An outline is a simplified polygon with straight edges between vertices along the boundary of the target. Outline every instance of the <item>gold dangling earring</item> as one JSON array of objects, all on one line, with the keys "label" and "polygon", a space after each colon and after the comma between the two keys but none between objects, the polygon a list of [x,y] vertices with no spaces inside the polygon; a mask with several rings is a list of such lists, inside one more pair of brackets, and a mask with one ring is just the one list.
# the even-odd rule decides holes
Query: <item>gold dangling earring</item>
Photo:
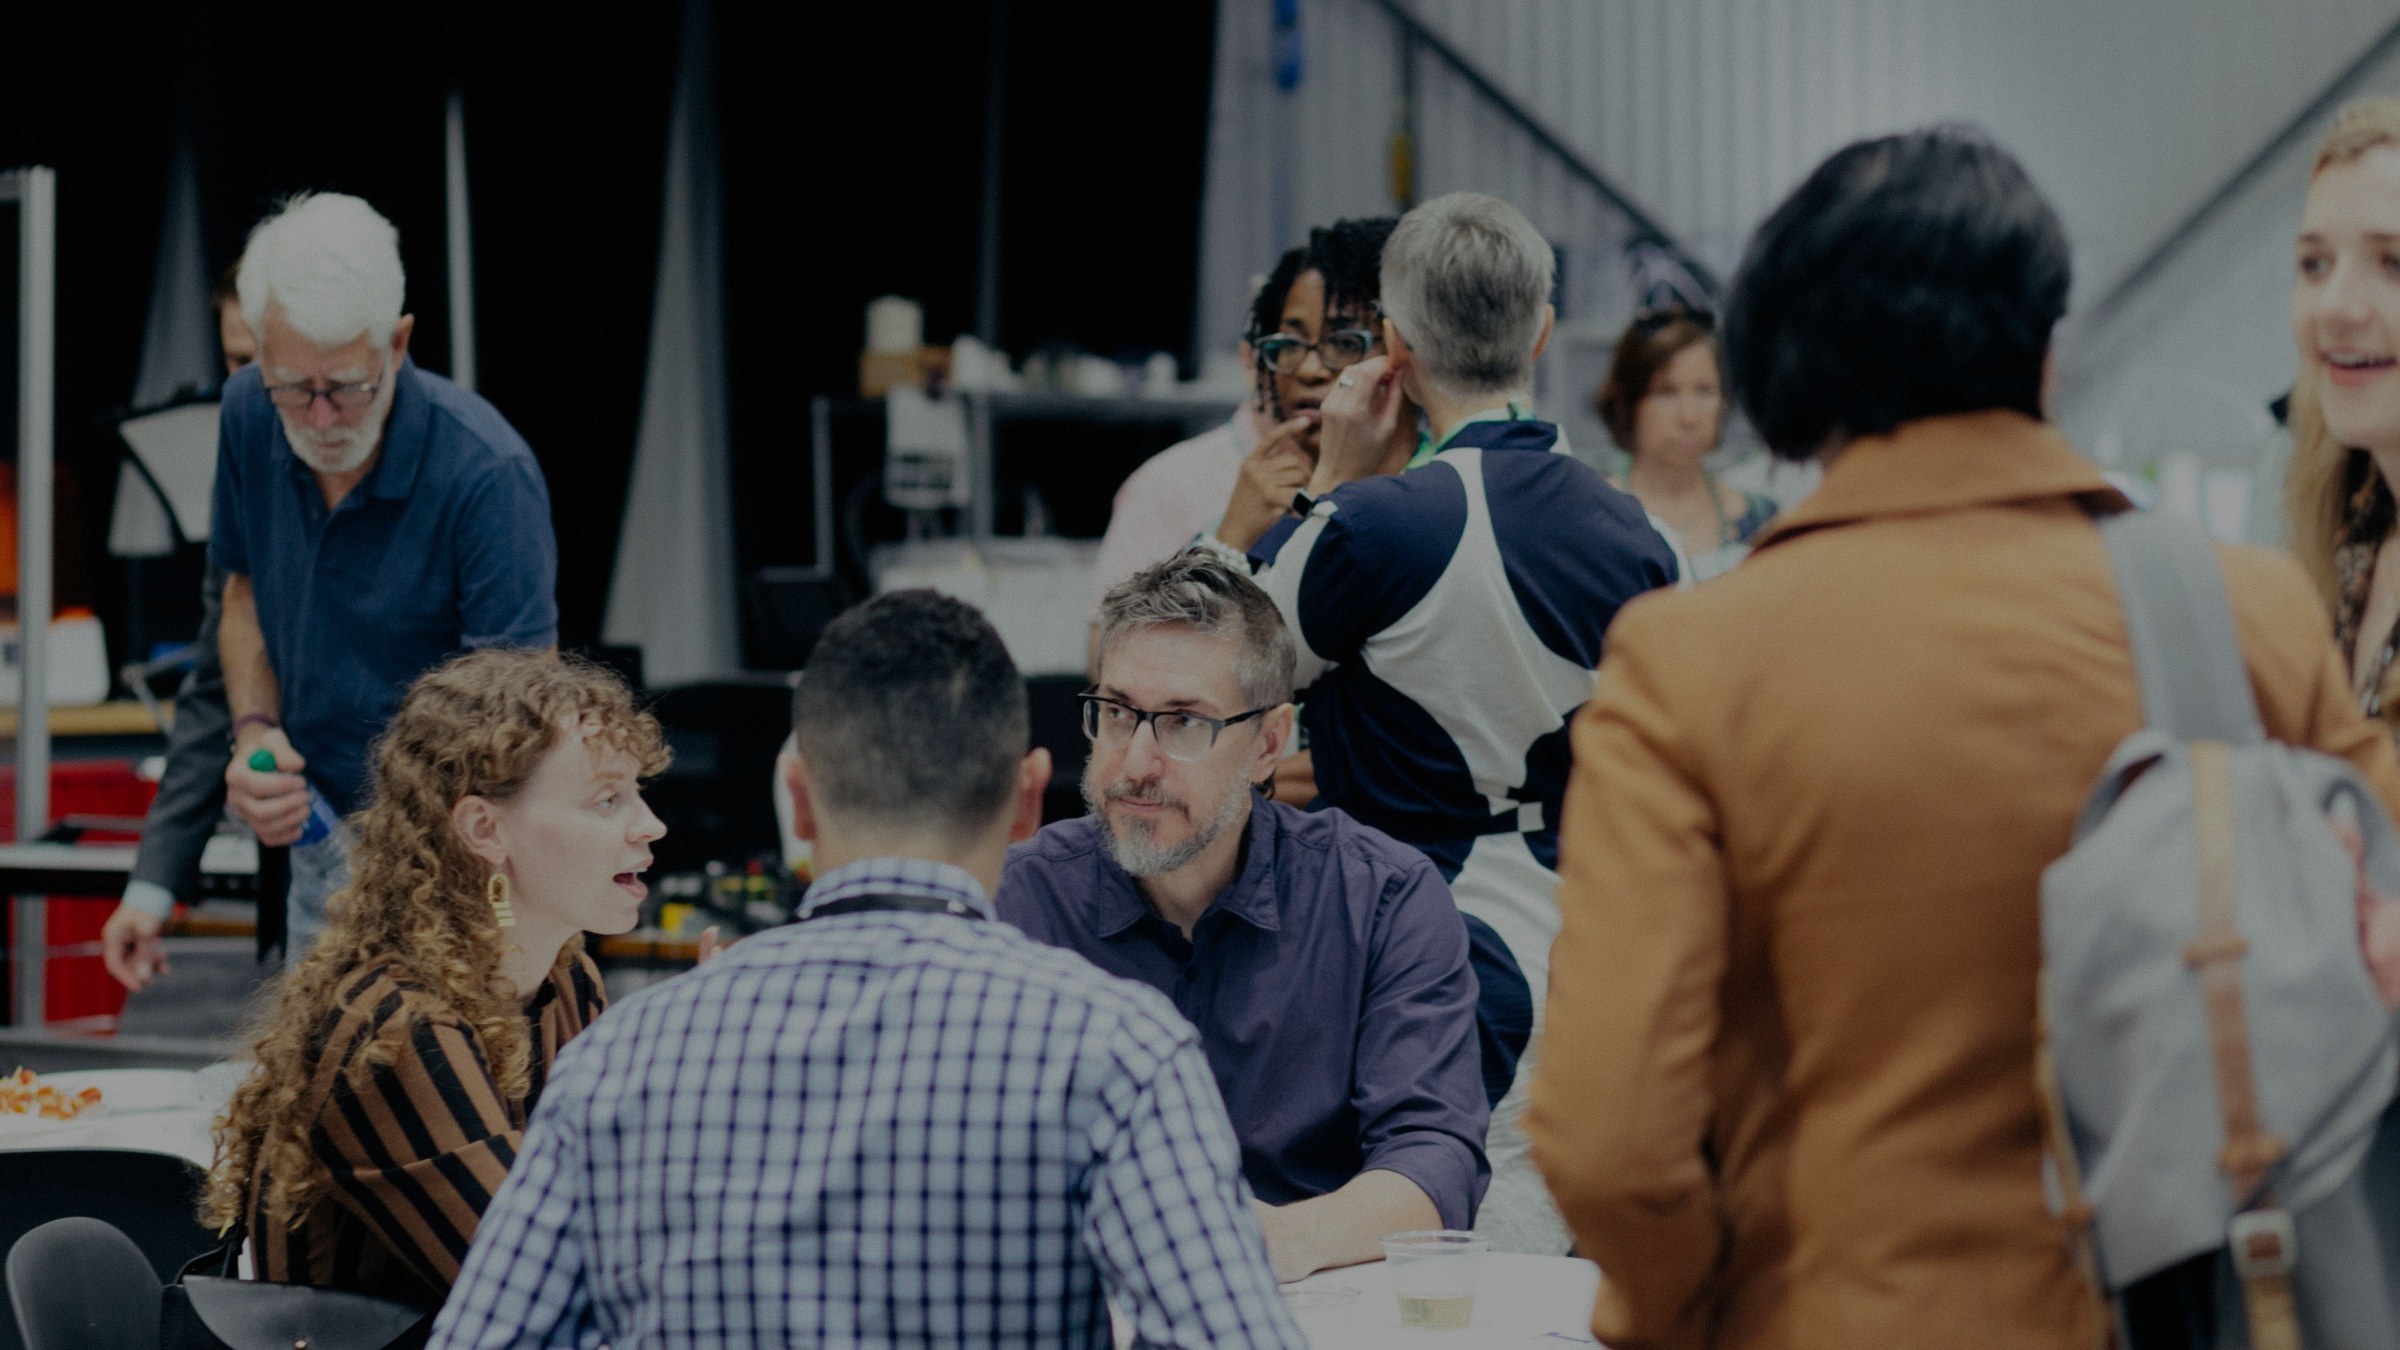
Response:
[{"label": "gold dangling earring", "polygon": [[497,926],[504,930],[515,926],[509,878],[503,873],[494,872],[487,883],[487,900],[492,908]]}]

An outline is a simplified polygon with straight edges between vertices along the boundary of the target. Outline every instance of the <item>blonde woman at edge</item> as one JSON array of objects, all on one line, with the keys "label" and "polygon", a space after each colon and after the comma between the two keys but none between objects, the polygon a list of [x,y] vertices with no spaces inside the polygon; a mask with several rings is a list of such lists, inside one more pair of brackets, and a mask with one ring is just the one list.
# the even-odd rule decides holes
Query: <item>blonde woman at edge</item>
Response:
[{"label": "blonde woman at edge", "polygon": [[2290,317],[2300,364],[2290,407],[2294,451],[2285,491],[2294,551],[2333,613],[2336,636],[2362,712],[2400,726],[2400,689],[2395,689],[2394,656],[2400,641],[2400,516],[2392,483],[2400,480],[2400,368],[2394,364],[2400,337],[2400,98],[2378,96],[2344,107],[2316,157],[2298,241]]},{"label": "blonde woman at edge", "polygon": [[586,662],[542,653],[488,650],[459,657],[417,680],[377,746],[348,889],[335,897],[327,932],[295,970],[259,1029],[255,1069],[216,1124],[217,1156],[202,1199],[202,1220],[220,1232],[245,1223],[259,1279],[365,1292],[433,1308],[446,1297],[482,1215],[513,1161],[527,1120],[558,1050],[602,1012],[606,995],[580,934],[624,932],[634,925],[653,843],[666,832],[637,786],[667,764],[660,730],[613,674]]}]

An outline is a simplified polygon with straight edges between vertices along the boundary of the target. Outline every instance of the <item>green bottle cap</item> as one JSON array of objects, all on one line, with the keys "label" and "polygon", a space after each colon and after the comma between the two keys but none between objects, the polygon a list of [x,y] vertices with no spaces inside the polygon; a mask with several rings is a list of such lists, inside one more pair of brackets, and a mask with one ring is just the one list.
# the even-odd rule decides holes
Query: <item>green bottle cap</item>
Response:
[{"label": "green bottle cap", "polygon": [[247,761],[248,767],[257,772],[275,772],[277,768],[276,758],[272,751],[261,746],[252,752]]}]

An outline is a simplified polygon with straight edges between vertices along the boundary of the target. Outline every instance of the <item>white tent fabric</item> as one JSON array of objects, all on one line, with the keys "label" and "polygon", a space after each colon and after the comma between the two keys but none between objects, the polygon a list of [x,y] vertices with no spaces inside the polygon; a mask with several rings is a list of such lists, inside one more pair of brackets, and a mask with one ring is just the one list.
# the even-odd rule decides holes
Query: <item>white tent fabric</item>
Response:
[{"label": "white tent fabric", "polygon": [[642,647],[646,682],[659,687],[735,674],[740,669],[727,443],[719,173],[708,0],[685,0],[680,63],[668,143],[661,242],[645,388],[633,468],[604,625],[605,641]]},{"label": "white tent fabric", "polygon": [[[170,167],[143,344],[131,404],[135,409],[152,408],[190,390],[211,386],[218,377],[220,356],[201,221],[196,156],[188,120],[180,126]],[[165,511],[155,494],[129,464],[121,468],[109,535],[109,552],[121,557],[158,557],[172,552],[174,540]]]}]

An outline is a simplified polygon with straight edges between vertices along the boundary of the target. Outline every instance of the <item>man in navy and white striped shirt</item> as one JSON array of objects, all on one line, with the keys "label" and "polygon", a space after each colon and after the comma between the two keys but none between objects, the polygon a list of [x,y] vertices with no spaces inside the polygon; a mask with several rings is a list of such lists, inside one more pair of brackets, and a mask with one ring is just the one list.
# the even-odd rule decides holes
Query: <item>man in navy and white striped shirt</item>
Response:
[{"label": "man in navy and white striped shirt", "polygon": [[825,867],[794,925],[751,938],[699,970],[620,1003],[561,1055],[511,1174],[487,1213],[433,1338],[436,1346],[1110,1345],[1113,1302],[1144,1346],[1305,1346],[1285,1310],[1240,1173],[1238,1147],[1195,1033],[1164,997],[993,921],[991,903],[1009,842],[1036,827],[1049,758],[1029,752],[1025,693],[997,635],[969,606],[926,592],[899,592],[858,607],[826,630],[795,698],[798,754],[787,762],[801,831]]},{"label": "man in navy and white striped shirt", "polygon": [[[1679,580],[1675,554],[1637,501],[1564,452],[1559,429],[1528,414],[1535,361],[1550,336],[1553,251],[1523,215],[1498,198],[1459,192],[1414,207],[1391,234],[1381,257],[1385,355],[1349,367],[1321,404],[1320,452],[1304,519],[1282,523],[1255,542],[1260,580],[1299,639],[1303,717],[1321,801],[1424,851],[1447,879],[1459,909],[1495,929],[1522,972],[1539,1013],[1558,919],[1557,825],[1570,763],[1568,719],[1591,695],[1606,627],[1628,599]],[[1494,1173],[1477,1224],[1502,1250],[1563,1254],[1570,1245],[1516,1127],[1528,1081],[1521,1065],[1515,1086],[1495,1109],[1488,1151]],[[1395,439],[1411,439],[1421,407],[1435,453],[1403,474],[1376,473]]]}]

